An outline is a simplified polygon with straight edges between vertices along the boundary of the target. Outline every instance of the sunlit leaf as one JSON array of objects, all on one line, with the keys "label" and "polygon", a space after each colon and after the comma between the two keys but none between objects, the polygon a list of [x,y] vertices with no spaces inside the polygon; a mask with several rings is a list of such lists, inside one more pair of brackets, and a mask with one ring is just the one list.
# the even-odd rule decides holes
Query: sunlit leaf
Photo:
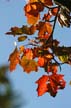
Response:
[{"label": "sunlit leaf", "polygon": [[22,65],[23,71],[26,71],[24,72],[29,73],[33,71],[37,71],[37,62],[36,61],[27,59],[27,57],[25,56],[23,56],[20,62],[21,67]]},{"label": "sunlit leaf", "polygon": [[10,70],[11,71],[15,70],[17,64],[19,64],[19,59],[20,61],[19,55],[20,57],[18,49],[16,47],[15,50],[10,54],[9,58],[10,64],[10,68],[9,66]]},{"label": "sunlit leaf", "polygon": [[32,60],[33,58],[33,53],[31,49],[28,48],[24,50],[24,55],[25,55],[27,59]]},{"label": "sunlit leaf", "polygon": [[43,75],[40,79],[36,81],[36,84],[38,84],[37,93],[38,91],[38,96],[41,96],[48,91],[47,85],[48,77],[47,75]]},{"label": "sunlit leaf", "polygon": [[38,66],[42,67],[42,65],[43,67],[45,62],[44,57],[38,57]]},{"label": "sunlit leaf", "polygon": [[39,13],[37,16],[35,16],[31,15],[27,13],[26,15],[28,24],[34,25],[35,24],[36,24],[40,17]]},{"label": "sunlit leaf", "polygon": [[50,23],[46,22],[39,22],[39,24],[37,28],[39,30],[38,35],[41,36],[45,34],[46,33],[51,34],[52,30],[52,25]]}]

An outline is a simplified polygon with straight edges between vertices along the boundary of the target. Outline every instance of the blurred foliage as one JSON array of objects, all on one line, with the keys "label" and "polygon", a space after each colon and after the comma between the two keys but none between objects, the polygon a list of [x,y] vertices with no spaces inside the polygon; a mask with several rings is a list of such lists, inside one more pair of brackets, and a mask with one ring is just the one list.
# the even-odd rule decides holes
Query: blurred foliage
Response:
[{"label": "blurred foliage", "polygon": [[10,79],[8,79],[8,74],[7,73],[8,69],[8,65],[2,65],[4,66],[0,66],[0,108],[21,108],[22,104],[22,100],[20,94],[16,93],[17,92],[12,89],[13,87],[10,81]]}]

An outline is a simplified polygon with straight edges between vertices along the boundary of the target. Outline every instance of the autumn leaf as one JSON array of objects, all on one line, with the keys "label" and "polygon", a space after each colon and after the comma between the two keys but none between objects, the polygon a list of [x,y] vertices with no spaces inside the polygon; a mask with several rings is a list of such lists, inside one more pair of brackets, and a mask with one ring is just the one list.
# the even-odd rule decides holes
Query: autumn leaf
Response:
[{"label": "autumn leaf", "polygon": [[29,3],[24,7],[26,18],[27,16],[27,20],[28,24],[34,25],[35,24],[36,24],[40,17],[40,16],[39,12],[43,11],[44,8],[43,5],[37,2],[33,3]]},{"label": "autumn leaf", "polygon": [[46,5],[50,6],[54,5],[53,4],[52,0],[39,0]]},{"label": "autumn leaf", "polygon": [[40,17],[39,13],[37,16],[31,15],[27,13],[26,12],[27,22],[28,24],[35,25],[39,19]]},{"label": "autumn leaf", "polygon": [[27,39],[27,36],[21,36],[17,38],[19,39],[18,40],[19,42],[24,41]]},{"label": "autumn leaf", "polygon": [[45,34],[46,33],[51,34],[52,30],[52,25],[48,22],[39,22],[39,25],[37,25],[37,30],[39,30],[38,35],[41,36]]},{"label": "autumn leaf", "polygon": [[52,15],[56,16],[57,12],[58,12],[58,8],[53,8],[51,11]]},{"label": "autumn leaf", "polygon": [[20,62],[21,67],[23,68],[23,72],[24,71],[27,73],[29,73],[33,71],[37,71],[38,70],[37,67],[37,62],[36,61],[27,59],[27,57],[25,56],[23,56]]},{"label": "autumn leaf", "polygon": [[38,96],[41,96],[48,91],[47,84],[46,82],[48,81],[48,76],[47,75],[43,75],[40,79],[36,81],[36,84],[38,84],[37,93],[38,91]]},{"label": "autumn leaf", "polygon": [[44,57],[38,57],[38,66],[42,67],[42,65],[43,67],[45,62]]},{"label": "autumn leaf", "polygon": [[20,56],[19,53],[18,49],[16,47],[15,50],[10,54],[9,58],[10,64],[10,68],[9,66],[10,70],[11,71],[15,70],[17,64],[19,64],[20,57],[18,56]]},{"label": "autumn leaf", "polygon": [[48,21],[49,21],[52,16],[49,11],[47,14],[44,14],[43,20]]},{"label": "autumn leaf", "polygon": [[6,33],[7,35],[11,35],[15,36],[16,35],[20,35],[24,33],[22,32],[21,28],[14,26],[16,27],[13,27],[9,30],[11,31]]},{"label": "autumn leaf", "polygon": [[58,65],[54,63],[52,64],[47,66],[47,71],[48,73],[51,72],[54,74],[56,74],[58,70]]},{"label": "autumn leaf", "polygon": [[37,93],[38,91],[38,96],[42,96],[43,94],[47,92],[50,93],[51,96],[55,97],[59,89],[63,89],[65,87],[66,83],[64,79],[63,78],[64,75],[60,74],[54,74],[50,75],[49,76],[47,75],[43,75],[40,79],[36,81],[36,84],[38,84]]},{"label": "autumn leaf", "polygon": [[61,55],[63,56],[58,56],[59,59],[62,63],[67,62],[68,62],[68,55]]},{"label": "autumn leaf", "polygon": [[33,53],[31,49],[28,48],[24,50],[24,55],[25,55],[27,59],[32,60],[33,58]]},{"label": "autumn leaf", "polygon": [[21,28],[23,33],[29,35],[30,35],[34,34],[36,30],[36,26],[33,25],[29,27],[25,25],[23,25],[22,28]]},{"label": "autumn leaf", "polygon": [[20,54],[23,53],[24,53],[25,47],[24,46],[20,46],[19,49]]}]

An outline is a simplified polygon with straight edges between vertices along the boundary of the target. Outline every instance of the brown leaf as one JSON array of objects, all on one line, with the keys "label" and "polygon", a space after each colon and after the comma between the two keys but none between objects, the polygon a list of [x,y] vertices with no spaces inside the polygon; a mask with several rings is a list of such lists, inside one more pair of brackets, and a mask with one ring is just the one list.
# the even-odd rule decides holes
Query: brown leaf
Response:
[{"label": "brown leaf", "polygon": [[39,22],[39,24],[37,28],[39,30],[38,35],[40,36],[45,35],[45,33],[51,34],[52,30],[52,25],[50,23],[46,22]]},{"label": "brown leaf", "polygon": [[11,71],[15,70],[16,66],[19,62],[20,58],[19,57],[19,52],[17,48],[15,48],[15,50],[10,54],[9,58],[10,64],[10,68],[9,66],[10,70]]},{"label": "brown leaf", "polygon": [[24,41],[27,39],[27,36],[21,36],[17,38],[19,39],[18,40],[19,42]]},{"label": "brown leaf", "polygon": [[14,35],[19,35],[23,34],[21,28],[14,26],[16,27],[13,27],[9,30],[11,31],[6,33],[7,35],[11,35],[16,36]]}]

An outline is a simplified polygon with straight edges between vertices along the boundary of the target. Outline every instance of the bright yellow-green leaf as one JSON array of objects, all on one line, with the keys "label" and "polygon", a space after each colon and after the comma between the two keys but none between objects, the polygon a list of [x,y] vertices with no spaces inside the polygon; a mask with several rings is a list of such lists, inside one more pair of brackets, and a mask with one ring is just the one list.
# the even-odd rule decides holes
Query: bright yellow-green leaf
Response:
[{"label": "bright yellow-green leaf", "polygon": [[58,56],[59,60],[62,62],[67,62],[68,60],[68,55],[64,55],[62,56]]}]

